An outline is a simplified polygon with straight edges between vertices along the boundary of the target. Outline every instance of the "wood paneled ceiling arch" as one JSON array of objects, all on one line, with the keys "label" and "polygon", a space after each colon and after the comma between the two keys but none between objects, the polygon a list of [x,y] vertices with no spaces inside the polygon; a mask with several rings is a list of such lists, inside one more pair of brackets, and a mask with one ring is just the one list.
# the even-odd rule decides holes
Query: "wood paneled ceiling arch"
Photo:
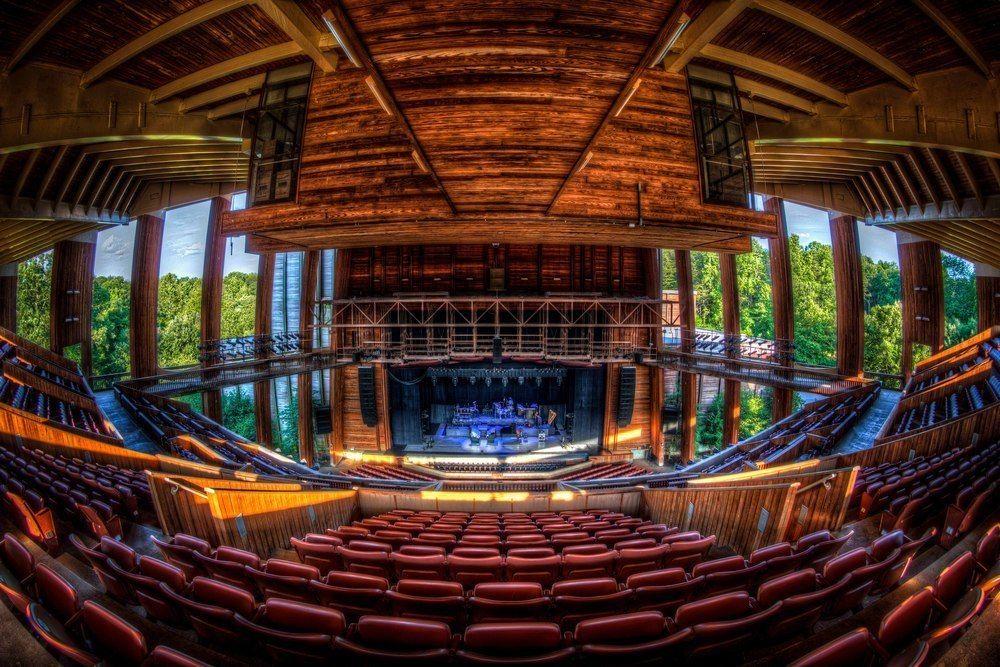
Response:
[{"label": "wood paneled ceiling arch", "polygon": [[[0,5],[0,69],[13,80],[22,68],[45,66],[76,72],[86,90],[121,82],[145,92],[149,114],[164,112],[219,124],[253,106],[265,70],[309,61],[335,78],[350,69],[322,15],[342,6],[411,133],[386,125],[363,80],[329,86],[329,95],[341,95],[342,110],[365,113],[360,121],[383,135],[358,135],[368,159],[397,160],[392,177],[371,187],[349,184],[353,166],[343,146],[304,168],[304,174],[338,163],[346,181],[317,188],[317,199],[364,198],[409,187],[426,198],[444,191],[457,216],[479,215],[482,211],[620,220],[637,217],[633,183],[653,170],[670,171],[670,154],[682,149],[680,135],[629,144],[625,153],[613,143],[676,113],[662,101],[682,91],[668,73],[690,65],[735,74],[749,114],[764,140],[753,153],[758,183],[843,183],[865,216],[901,224],[900,213],[916,206],[924,217],[938,215],[951,199],[958,215],[973,201],[988,215],[993,197],[1000,194],[991,147],[898,143],[902,157],[851,146],[821,146],[802,159],[781,142],[802,121],[850,111],[856,97],[882,87],[921,98],[925,79],[950,68],[986,80],[995,97],[994,63],[1000,58],[1000,5],[949,0],[693,0],[686,2],[579,0],[443,0],[433,3],[414,0],[40,0]],[[245,175],[243,158],[191,161],[159,145],[159,171],[141,171],[138,162],[84,159],[66,183],[84,142],[17,151],[18,140],[5,137],[0,146],[0,218],[16,210],[55,215],[38,207],[64,189],[89,220],[99,222],[129,215],[129,186],[159,180],[228,181]],[[662,63],[663,76],[645,66],[672,12],[682,13],[687,26]],[[650,218],[668,217],[666,197],[657,213],[656,183],[649,183]],[[978,123],[989,127],[997,108],[979,111]],[[5,104],[2,127],[20,105]],[[629,89],[639,70],[645,70],[641,88]],[[815,138],[805,126],[797,139]],[[423,152],[415,169],[411,152]]]}]

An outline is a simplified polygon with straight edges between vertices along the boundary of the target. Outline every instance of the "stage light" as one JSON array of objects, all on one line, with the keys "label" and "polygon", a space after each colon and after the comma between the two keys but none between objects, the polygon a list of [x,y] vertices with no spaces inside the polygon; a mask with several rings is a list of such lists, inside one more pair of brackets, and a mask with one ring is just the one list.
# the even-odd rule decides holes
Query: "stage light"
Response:
[{"label": "stage light", "polygon": [[452,380],[453,386],[457,387],[458,385],[458,376],[452,378]]},{"label": "stage light", "polygon": [[519,385],[523,385],[525,380],[526,379],[522,376],[518,376],[518,383]]},{"label": "stage light", "polygon": [[508,384],[508,379],[505,375],[503,378],[502,376],[502,384],[505,388]]}]

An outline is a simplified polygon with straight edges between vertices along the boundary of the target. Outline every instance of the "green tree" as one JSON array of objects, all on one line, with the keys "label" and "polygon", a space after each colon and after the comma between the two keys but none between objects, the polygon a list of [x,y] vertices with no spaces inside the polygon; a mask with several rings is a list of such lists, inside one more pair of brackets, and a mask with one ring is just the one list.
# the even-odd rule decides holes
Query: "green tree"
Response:
[{"label": "green tree", "polygon": [[171,272],[161,277],[159,287],[158,330],[158,356],[160,365],[165,368],[196,364],[199,360],[201,290],[201,278],[179,277]]},{"label": "green tree", "polygon": [[37,344],[48,347],[50,342],[50,313],[52,252],[47,252],[20,263],[18,267],[17,312],[17,329],[16,333]]},{"label": "green tree", "polygon": [[222,403],[223,425],[228,429],[252,441],[256,439],[256,429],[253,384],[225,387],[222,391]]},{"label": "green tree", "polygon": [[221,314],[221,336],[225,338],[240,337],[253,335],[256,301],[257,274],[233,271],[225,275],[223,281],[223,294]]},{"label": "green tree", "polygon": [[945,347],[954,345],[974,335],[978,328],[978,310],[974,266],[970,262],[949,253],[942,253],[942,263],[945,321]]},{"label": "green tree", "polygon": [[795,358],[802,363],[819,366],[836,366],[836,297],[834,284],[832,246],[814,241],[803,247],[799,236],[792,234],[789,240],[790,263],[792,272],[794,325],[795,335]]},{"label": "green tree", "polygon": [[119,276],[96,276],[94,281],[92,315],[93,319],[92,350],[93,374],[100,375],[119,373],[129,372],[129,340],[130,282]]}]

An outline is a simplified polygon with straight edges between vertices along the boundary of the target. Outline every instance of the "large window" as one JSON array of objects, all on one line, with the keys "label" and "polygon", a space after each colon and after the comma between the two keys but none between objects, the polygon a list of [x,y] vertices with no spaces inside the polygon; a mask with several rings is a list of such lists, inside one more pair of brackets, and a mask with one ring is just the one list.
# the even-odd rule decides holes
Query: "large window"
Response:
[{"label": "large window", "polygon": [[[275,270],[272,303],[272,333],[277,334],[299,331],[301,291],[301,277],[305,254],[299,253],[278,253],[275,258]],[[297,382],[293,375],[275,379],[271,384],[272,398],[272,438],[276,449],[282,453],[293,458],[298,458],[298,405]]]},{"label": "large window", "polygon": [[[864,347],[864,368],[865,372],[895,375],[900,373],[902,346],[902,318],[899,264],[895,233],[881,228],[860,223],[858,227],[864,287],[865,336]],[[896,382],[889,382],[889,386],[897,386]]]},{"label": "large window", "polygon": [[228,429],[252,441],[256,440],[256,428],[254,402],[254,384],[244,384],[222,388],[222,404],[223,426]]},{"label": "large window", "polygon": [[50,309],[52,265],[53,253],[49,251],[18,264],[16,333],[37,344],[48,347],[50,340]]},{"label": "large window", "polygon": [[942,262],[945,320],[945,346],[950,347],[974,335],[978,328],[978,305],[974,265],[965,259],[946,252],[942,252]]},{"label": "large window", "polygon": [[789,235],[789,250],[792,275],[795,342],[795,359],[802,363],[819,366],[836,366],[836,293],[834,279],[832,246],[828,212],[789,202],[783,202]]},{"label": "large window", "polygon": [[731,77],[726,84],[696,78],[692,75],[689,79],[695,125],[696,140],[699,153],[703,195],[706,202],[748,207],[751,189],[750,166],[736,87]]},{"label": "large window", "polygon": [[303,129],[305,124],[307,100],[311,70],[309,66],[296,65],[291,67],[269,72],[261,92],[260,106],[258,110],[251,154],[251,178],[250,189],[252,206],[295,200]]},{"label": "large window", "polygon": [[158,307],[158,351],[159,365],[164,368],[193,365],[199,362],[201,294],[210,200],[167,210],[164,226],[163,244],[161,250]]},{"label": "large window", "polygon": [[[258,256],[246,252],[246,236],[227,238],[227,246],[224,260],[223,295],[221,306],[221,338],[228,338],[250,336],[254,334],[257,281]],[[246,193],[238,193],[232,199],[232,210],[239,210],[245,207]]]},{"label": "large window", "polygon": [[131,224],[109,228],[98,233],[96,245],[92,316],[93,327],[92,338],[92,353],[93,373],[96,377],[129,373],[129,335],[131,287],[130,283],[135,236],[137,224]]}]

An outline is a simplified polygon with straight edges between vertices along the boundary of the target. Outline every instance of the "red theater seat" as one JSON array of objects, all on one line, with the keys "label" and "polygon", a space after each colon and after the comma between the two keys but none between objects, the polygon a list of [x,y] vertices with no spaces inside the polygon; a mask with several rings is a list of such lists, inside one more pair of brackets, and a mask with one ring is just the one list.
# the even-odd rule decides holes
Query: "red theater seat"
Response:
[{"label": "red theater seat", "polygon": [[513,622],[509,623],[483,623],[470,625],[465,631],[461,649],[456,652],[457,659],[462,664],[485,665],[523,664],[538,665],[556,665],[568,663],[575,655],[576,649],[568,644],[568,638],[564,637],[557,624],[543,622]]},{"label": "red theater seat", "polygon": [[305,602],[312,601],[309,591],[309,581],[321,579],[319,570],[314,566],[281,559],[272,558],[265,562],[260,569],[245,566],[246,573],[255,583],[258,591],[264,598],[277,597]]},{"label": "red theater seat", "polygon": [[55,519],[50,509],[45,507],[44,503],[38,495],[30,491],[25,491],[23,496],[8,490],[5,495],[6,502],[13,511],[17,524],[21,531],[48,551],[52,552],[58,548],[59,540],[56,530]]},{"label": "red theater seat", "polygon": [[161,644],[155,647],[144,664],[144,667],[212,667],[209,665],[199,660],[193,658],[181,652]]},{"label": "red theater seat", "polygon": [[677,609],[674,621],[678,628],[690,628],[694,631],[692,657],[699,658],[726,656],[730,659],[734,658],[753,637],[755,632],[781,611],[781,603],[777,604],[764,611],[757,611],[751,598],[746,592],[735,592],[690,602]]},{"label": "red theater seat", "polygon": [[660,664],[682,658],[683,647],[693,637],[693,631],[689,628],[670,634],[663,615],[655,611],[644,611],[585,620],[576,625],[574,639],[585,662],[592,665],[620,664],[624,665],[649,664]]},{"label": "red theater seat", "polygon": [[657,545],[640,548],[626,548],[619,545],[617,567],[617,575],[619,579],[624,579],[633,574],[662,568],[665,559],[671,547],[667,545]]},{"label": "red theater seat", "polygon": [[866,667],[872,664],[878,655],[875,649],[868,628],[858,628],[818,648],[792,663],[789,667]]},{"label": "red theater seat", "polygon": [[461,583],[466,589],[470,589],[479,583],[498,581],[501,579],[501,573],[503,566],[503,559],[499,556],[480,558],[466,558],[452,555],[448,557],[447,562],[449,575],[452,580]]},{"label": "red theater seat", "polygon": [[255,553],[226,546],[220,546],[209,556],[196,551],[191,556],[202,572],[207,574],[212,578],[236,586],[244,587],[253,591],[253,581],[247,572],[245,566],[256,569],[261,567],[260,559]]},{"label": "red theater seat", "polygon": [[397,553],[391,553],[390,558],[394,575],[398,579],[414,579],[441,580],[445,579],[447,570],[446,559],[443,554],[433,555],[412,555]]},{"label": "red theater seat", "polygon": [[692,577],[705,576],[705,592],[710,595],[741,590],[752,590],[756,577],[765,570],[765,563],[761,563],[748,567],[745,560],[740,556],[732,556],[708,561],[704,561],[695,565],[692,569]]},{"label": "red theater seat", "polygon": [[688,571],[696,564],[702,561],[716,541],[716,536],[698,537],[691,539],[678,540],[667,542],[678,535],[672,535],[664,538],[664,543],[670,546],[661,566],[665,568],[674,567],[681,567]]},{"label": "red theater seat", "polygon": [[346,625],[343,614],[335,609],[288,600],[274,598],[268,600],[257,611],[253,618],[247,618],[237,613],[234,620],[250,636],[263,644],[271,658],[284,664],[300,664],[304,661],[313,662],[322,658],[331,658],[333,653],[333,637],[343,635]]},{"label": "red theater seat", "polygon": [[411,579],[399,581],[395,587],[386,592],[386,598],[394,614],[398,616],[444,622],[457,629],[464,625],[465,607],[464,590],[461,583],[450,581],[429,581]]},{"label": "red theater seat", "polygon": [[128,582],[136,599],[146,612],[147,616],[153,619],[172,624],[180,624],[183,620],[183,616],[179,609],[163,595],[160,586],[164,584],[179,594],[188,586],[183,571],[170,563],[148,556],[140,556],[136,572],[122,573],[123,578]]},{"label": "red theater seat", "polygon": [[679,607],[699,595],[704,585],[704,577],[690,578],[682,568],[670,568],[634,574],[628,577],[625,587],[633,591],[635,607],[641,610],[659,611],[665,615],[671,615]]},{"label": "red theater seat", "polygon": [[211,545],[205,540],[178,532],[167,542],[154,537],[150,538],[167,560],[181,569],[189,580],[204,573],[193,556],[194,551],[208,557],[211,553]]},{"label": "red theater seat", "polygon": [[0,590],[17,610],[23,614],[27,613],[27,608],[31,600],[27,587],[32,580],[35,569],[35,560],[31,552],[10,533],[5,533],[0,545]]},{"label": "red theater seat", "polygon": [[931,587],[927,587],[903,601],[883,618],[875,635],[876,648],[886,661],[894,658],[899,660],[899,664],[911,664],[911,660],[901,659],[901,655],[914,656],[927,648],[919,645],[918,640],[927,627],[934,607],[933,591]]},{"label": "red theater seat", "polygon": [[538,620],[549,616],[551,603],[548,597],[544,596],[541,584],[534,582],[497,582],[477,584],[468,600],[472,623],[527,619]]},{"label": "red theater seat", "polygon": [[87,547],[75,534],[70,534],[69,541],[76,549],[81,552],[89,563],[108,594],[121,601],[129,603],[134,602],[128,582],[121,577],[121,572],[135,572],[137,565],[137,557],[134,551],[129,547],[108,537],[103,537],[95,548]]},{"label": "red theater seat", "polygon": [[556,616],[562,626],[568,629],[575,627],[576,623],[585,619],[621,612],[631,600],[632,592],[621,586],[612,578],[595,578],[591,579],[563,580],[553,584],[551,590]]},{"label": "red theater seat", "polygon": [[370,615],[361,618],[356,625],[351,627],[346,637],[336,637],[333,642],[354,664],[372,664],[439,665],[448,662],[452,640],[451,632],[447,624],[441,622]]},{"label": "red theater seat", "polygon": [[517,582],[536,582],[546,587],[550,586],[559,578],[562,565],[562,559],[556,555],[533,557],[527,557],[515,556],[511,551],[506,560],[507,576],[510,581]]},{"label": "red theater seat", "polygon": [[850,580],[850,574],[845,574],[841,580],[827,586],[821,586],[814,570],[809,568],[782,575],[764,582],[759,587],[756,597],[759,606],[765,609],[782,602],[781,613],[769,623],[766,629],[771,639],[784,639],[799,633],[808,634],[818,621],[824,610],[847,586]]},{"label": "red theater seat", "polygon": [[44,564],[39,564],[35,570],[35,586],[37,600],[48,614],[65,627],[71,627],[78,621],[81,608],[81,602],[75,588],[51,568]]},{"label": "red theater seat", "polygon": [[310,591],[317,602],[340,610],[352,621],[365,614],[375,614],[381,609],[389,583],[387,579],[375,576],[350,572],[330,571],[322,582],[313,580],[309,582]]},{"label": "red theater seat", "polygon": [[996,563],[1000,554],[1000,524],[996,524],[978,541],[975,553],[975,557],[978,569],[984,574],[990,570]]},{"label": "red theater seat", "polygon": [[312,534],[307,534],[304,539],[291,538],[290,543],[302,563],[316,567],[320,572],[321,576],[332,570],[343,570],[343,564],[336,547],[343,546],[343,541],[338,538],[332,536]]},{"label": "red theater seat", "polygon": [[86,629],[90,646],[84,646],[38,603],[32,603],[29,607],[28,617],[33,630],[51,650],[72,664],[87,665],[107,664],[118,665],[141,665],[148,654],[145,638],[136,628],[101,605],[89,600],[84,603],[80,613],[82,624]]},{"label": "red theater seat", "polygon": [[357,541],[349,547],[338,547],[338,552],[342,559],[344,568],[348,571],[376,576],[392,580],[392,570],[389,552],[380,550],[376,551],[367,551],[356,549]]},{"label": "red theater seat", "polygon": [[563,577],[567,579],[580,578],[610,577],[614,575],[619,552],[606,550],[602,552],[591,554],[564,553],[562,559]]},{"label": "red theater seat", "polygon": [[199,576],[194,579],[182,593],[177,593],[165,583],[160,585],[161,593],[183,612],[199,637],[209,642],[228,643],[237,643],[242,639],[242,635],[234,620],[236,612],[246,618],[252,618],[257,606],[252,594],[247,590],[204,577]]}]

